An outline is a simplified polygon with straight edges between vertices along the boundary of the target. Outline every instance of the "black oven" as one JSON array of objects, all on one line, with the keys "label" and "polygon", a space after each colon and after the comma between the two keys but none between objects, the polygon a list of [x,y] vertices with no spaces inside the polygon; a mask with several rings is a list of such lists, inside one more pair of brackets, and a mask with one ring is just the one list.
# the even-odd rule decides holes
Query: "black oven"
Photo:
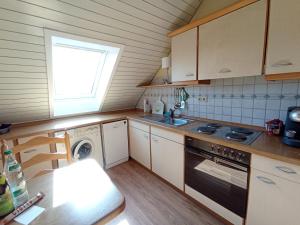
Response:
[{"label": "black oven", "polygon": [[248,181],[250,158],[250,154],[237,150],[188,137],[186,137],[185,142],[185,184],[227,209],[245,219],[247,205],[248,185]]}]

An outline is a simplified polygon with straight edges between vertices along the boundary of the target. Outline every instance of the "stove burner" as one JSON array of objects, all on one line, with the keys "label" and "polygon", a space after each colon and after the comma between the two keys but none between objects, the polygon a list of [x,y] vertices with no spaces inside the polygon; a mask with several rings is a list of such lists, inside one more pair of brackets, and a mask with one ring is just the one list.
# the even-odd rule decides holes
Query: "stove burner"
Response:
[{"label": "stove burner", "polygon": [[209,123],[205,126],[212,128],[219,128],[222,126],[220,124],[214,123]]},{"label": "stove burner", "polygon": [[197,130],[199,133],[212,134],[216,131],[216,128],[212,127],[204,126],[206,127],[198,127]]},{"label": "stove burner", "polygon": [[228,133],[225,135],[226,139],[234,141],[242,142],[246,140],[247,140],[247,138],[245,134],[237,133]]},{"label": "stove burner", "polygon": [[253,131],[250,130],[245,128],[237,127],[232,127],[231,129],[232,133],[240,134],[249,135],[253,134]]}]

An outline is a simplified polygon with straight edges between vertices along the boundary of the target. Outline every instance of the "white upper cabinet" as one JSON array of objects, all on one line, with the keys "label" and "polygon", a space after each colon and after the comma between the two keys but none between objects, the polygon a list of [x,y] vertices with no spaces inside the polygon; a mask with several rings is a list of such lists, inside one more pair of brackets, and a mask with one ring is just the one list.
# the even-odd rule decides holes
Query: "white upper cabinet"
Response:
[{"label": "white upper cabinet", "polygon": [[266,74],[275,74],[296,72],[300,72],[300,0],[271,0],[270,5],[270,10],[269,31],[267,48],[266,69]]},{"label": "white upper cabinet", "polygon": [[197,27],[173,37],[172,40],[171,46],[172,74],[172,82],[185,81],[197,80]]},{"label": "white upper cabinet", "polygon": [[261,75],[263,68],[264,47],[265,39],[267,0],[262,0],[257,2],[226,15],[200,26],[199,27],[199,41],[198,76],[199,80],[210,79]]}]

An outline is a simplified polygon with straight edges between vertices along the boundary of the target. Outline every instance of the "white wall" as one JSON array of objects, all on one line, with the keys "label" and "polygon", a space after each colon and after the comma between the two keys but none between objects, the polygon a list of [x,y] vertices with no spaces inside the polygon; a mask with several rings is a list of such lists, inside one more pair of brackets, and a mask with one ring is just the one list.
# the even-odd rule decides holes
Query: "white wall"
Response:
[{"label": "white wall", "polygon": [[44,34],[43,28],[46,28],[125,45],[124,52],[104,102],[103,111],[135,107],[137,101],[144,91],[135,86],[141,82],[151,79],[161,65],[161,57],[168,55],[170,50],[170,40],[166,37],[167,33],[189,22],[193,16],[199,4],[199,0],[158,0],[154,3],[149,0],[87,0],[1,0],[0,7],[0,122],[22,122],[49,118],[48,90],[45,55]]}]

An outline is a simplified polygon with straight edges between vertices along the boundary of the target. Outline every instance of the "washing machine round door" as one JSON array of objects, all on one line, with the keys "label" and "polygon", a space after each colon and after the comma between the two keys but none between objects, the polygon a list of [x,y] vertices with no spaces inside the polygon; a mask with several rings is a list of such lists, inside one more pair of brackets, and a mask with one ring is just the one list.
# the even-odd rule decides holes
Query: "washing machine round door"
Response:
[{"label": "washing machine round door", "polygon": [[75,161],[84,159],[89,158],[93,150],[93,145],[91,141],[87,140],[83,140],[76,142],[72,147],[72,156]]}]

